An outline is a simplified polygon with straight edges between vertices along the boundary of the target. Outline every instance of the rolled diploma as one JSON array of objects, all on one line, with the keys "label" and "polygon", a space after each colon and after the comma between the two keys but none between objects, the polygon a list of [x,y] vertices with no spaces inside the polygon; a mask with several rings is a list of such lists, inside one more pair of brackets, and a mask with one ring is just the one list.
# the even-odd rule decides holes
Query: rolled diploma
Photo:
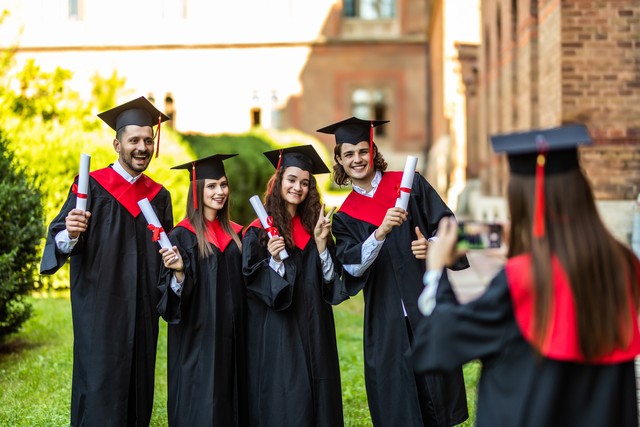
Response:
[{"label": "rolled diploma", "polygon": [[[149,224],[159,228],[163,227],[162,226],[159,220],[148,199],[145,198],[138,201],[138,204],[145,218]],[[159,237],[160,237],[158,241],[161,247],[167,249],[172,250],[172,245],[165,232],[166,231],[162,231]]]},{"label": "rolled diploma", "polygon": [[400,186],[399,187],[410,190],[406,192],[401,190],[400,189],[399,196],[396,201],[395,207],[400,207],[406,211],[408,204],[410,196],[410,191],[412,187],[417,161],[417,157],[413,156],[407,156],[404,170]]},{"label": "rolled diploma", "polygon": [[81,210],[86,211],[89,176],[90,162],[91,156],[87,154],[82,153],[80,159],[80,166],[78,179],[77,192],[76,208]]},{"label": "rolled diploma", "polygon": [[[267,230],[271,227],[267,221],[268,215],[260,199],[257,195],[253,195],[249,200],[264,229]],[[279,254],[281,260],[285,260],[289,256],[285,248]],[[272,233],[268,232],[269,238],[273,237]]]}]

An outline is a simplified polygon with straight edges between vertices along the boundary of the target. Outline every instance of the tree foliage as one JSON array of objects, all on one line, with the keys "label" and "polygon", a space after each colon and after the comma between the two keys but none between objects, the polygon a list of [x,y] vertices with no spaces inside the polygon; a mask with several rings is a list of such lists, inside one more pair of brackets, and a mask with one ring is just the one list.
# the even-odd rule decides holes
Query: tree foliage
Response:
[{"label": "tree foliage", "polygon": [[7,148],[8,144],[4,134],[0,133],[0,222],[2,226],[0,230],[0,340],[10,333],[16,332],[22,323],[28,319],[31,313],[31,307],[24,299],[34,288],[34,284],[38,281],[37,268],[39,257],[39,244],[44,232],[44,223],[42,201],[42,196],[34,178],[29,176],[24,169],[16,165],[13,154]]}]

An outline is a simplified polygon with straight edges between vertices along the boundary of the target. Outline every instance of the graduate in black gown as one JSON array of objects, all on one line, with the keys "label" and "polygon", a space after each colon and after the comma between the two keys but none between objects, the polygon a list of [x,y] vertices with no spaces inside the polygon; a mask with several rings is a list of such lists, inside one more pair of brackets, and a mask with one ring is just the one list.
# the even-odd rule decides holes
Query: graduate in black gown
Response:
[{"label": "graduate in black gown", "polygon": [[247,426],[247,399],[244,336],[244,311],[245,301],[242,271],[241,232],[242,226],[231,221],[229,215],[230,186],[222,161],[235,155],[216,154],[205,158],[174,167],[173,169],[189,169],[191,181],[187,199],[187,216],[170,232],[169,237],[174,246],[173,250],[160,249],[165,265],[158,285],[163,296],[157,309],[168,324],[168,417],[170,426]]},{"label": "graduate in black gown", "polygon": [[[144,98],[141,97],[98,115],[117,132],[113,144],[119,159],[108,167],[90,172],[88,195],[77,194],[77,183],[74,184],[62,209],[50,225],[40,268],[41,274],[54,274],[70,257],[71,277],[71,304],[74,335],[71,426],[148,426],[152,412],[158,321],[156,306],[160,298],[156,286],[162,261],[158,254],[158,247],[137,202],[146,197],[155,211],[164,229],[169,230],[173,224],[170,194],[167,190],[144,174],[154,152],[153,125],[169,119]],[[87,211],[75,209],[77,197],[87,197]]]},{"label": "graduate in black gown", "polygon": [[551,427],[556,426],[637,426],[638,420],[634,357],[640,353],[638,319],[640,264],[628,247],[615,240],[599,217],[589,183],[580,168],[576,145],[591,142],[585,126],[570,126],[492,137],[494,150],[508,152],[511,172],[508,195],[511,224],[507,262],[479,298],[465,305],[457,304],[443,268],[456,258],[457,225],[444,220],[439,227],[439,239],[429,250],[425,292],[420,297],[420,308],[428,316],[418,329],[411,359],[419,371],[450,371],[473,359],[479,359],[482,364],[477,407],[477,426]]},{"label": "graduate in black gown", "polygon": [[[317,426],[343,426],[343,416],[340,377],[332,305],[348,297],[344,293],[330,233],[330,213],[325,215],[313,174],[330,172],[311,145],[283,149],[265,153],[276,167],[276,171],[269,184],[265,200],[266,211],[271,217],[271,232],[275,228],[280,233],[270,239],[257,219],[247,228],[243,241],[243,272],[246,278],[248,310],[247,338],[250,414],[252,426],[294,427]],[[283,248],[289,256],[285,259],[281,258]]]},{"label": "graduate in black gown", "polygon": [[[409,191],[400,187],[403,172],[385,172],[387,165],[373,141],[373,128],[388,122],[363,120],[353,117],[318,130],[324,133],[334,134],[336,138],[334,180],[338,185],[353,184],[354,188],[333,218],[333,233],[336,239],[337,257],[344,266],[343,279],[350,295],[354,295],[363,289],[365,302],[364,341],[365,376],[368,401],[372,420],[375,426],[447,426],[457,424],[468,418],[464,381],[461,369],[445,374],[416,375],[403,355],[409,349],[413,331],[421,316],[415,303],[423,288],[422,277],[425,271],[424,262],[428,246],[428,239],[434,235],[439,219],[454,215],[429,183],[417,172],[414,177],[407,210],[394,207],[400,191]],[[467,259],[462,259],[454,269],[468,268]]]}]

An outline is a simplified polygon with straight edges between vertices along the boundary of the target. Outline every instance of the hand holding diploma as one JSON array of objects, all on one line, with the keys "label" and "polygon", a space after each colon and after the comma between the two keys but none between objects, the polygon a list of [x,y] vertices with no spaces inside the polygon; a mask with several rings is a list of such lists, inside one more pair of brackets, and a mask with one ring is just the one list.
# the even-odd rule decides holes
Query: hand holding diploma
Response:
[{"label": "hand holding diploma", "polygon": [[[253,195],[249,200],[254,210],[260,221],[262,226],[267,232],[270,239],[275,236],[279,236],[279,232],[273,225],[273,219],[267,213],[260,199],[257,195]],[[279,252],[279,258],[283,261],[289,256],[284,246],[284,241],[282,238],[282,244],[278,241],[274,241],[271,248],[275,252]]]},{"label": "hand holding diploma", "polygon": [[138,204],[144,216],[148,223],[148,227],[152,232],[152,241],[156,241],[160,244],[161,248],[173,251],[172,246],[159,220],[148,199],[145,198],[138,201]]},{"label": "hand holding diploma", "polygon": [[413,156],[407,156],[407,158],[400,186],[398,190],[398,197],[396,201],[395,207],[400,207],[406,211],[408,204],[413,181],[417,162],[417,157]]},{"label": "hand holding diploma", "polygon": [[80,159],[80,167],[79,171],[77,188],[76,197],[77,197],[76,204],[76,209],[86,211],[87,199],[89,176],[90,162],[91,156],[87,154],[82,153]]}]

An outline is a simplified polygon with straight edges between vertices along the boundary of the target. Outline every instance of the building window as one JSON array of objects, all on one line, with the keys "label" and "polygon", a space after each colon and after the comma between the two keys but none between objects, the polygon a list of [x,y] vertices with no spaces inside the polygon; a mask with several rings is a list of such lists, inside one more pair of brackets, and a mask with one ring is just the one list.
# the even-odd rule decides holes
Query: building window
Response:
[{"label": "building window", "polygon": [[[387,120],[388,103],[384,91],[380,89],[374,89],[360,88],[352,91],[351,108],[353,116],[366,120]],[[376,130],[377,135],[381,136],[385,136],[385,127],[378,127]]]},{"label": "building window", "polygon": [[367,20],[387,19],[394,18],[396,13],[396,0],[344,0],[343,7],[343,13],[345,17],[352,18],[357,18]]},{"label": "building window", "polygon": [[260,107],[255,107],[251,109],[251,126],[254,127],[260,127],[261,125],[261,111]]}]

